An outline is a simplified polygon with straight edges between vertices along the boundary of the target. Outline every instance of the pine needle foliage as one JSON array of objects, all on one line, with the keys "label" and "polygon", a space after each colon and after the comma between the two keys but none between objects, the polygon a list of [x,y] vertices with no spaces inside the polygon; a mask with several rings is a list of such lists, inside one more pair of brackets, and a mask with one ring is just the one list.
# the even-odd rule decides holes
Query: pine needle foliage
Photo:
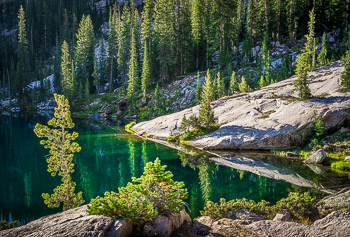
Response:
[{"label": "pine needle foliage", "polygon": [[74,171],[73,157],[75,152],[80,152],[81,148],[78,143],[73,142],[79,135],[77,132],[69,133],[68,130],[74,127],[71,117],[69,102],[63,95],[59,95],[55,93],[54,95],[57,106],[55,109],[54,118],[48,121],[48,126],[36,124],[34,131],[38,138],[47,138],[39,143],[44,146],[45,149],[50,149],[50,155],[46,160],[48,164],[48,168],[47,170],[53,177],[57,175],[61,177],[62,184],[55,188],[53,194],[43,193],[44,203],[50,208],[58,208],[63,202],[63,210],[67,210],[79,206],[84,203],[82,192],[75,193],[76,182],[72,181],[71,175]]},{"label": "pine needle foliage", "polygon": [[198,71],[197,76],[197,82],[195,92],[196,103],[198,104],[200,101],[201,88],[200,81],[200,76]]},{"label": "pine needle foliage", "polygon": [[237,79],[236,78],[235,73],[233,70],[230,81],[230,85],[229,90],[230,88],[230,94],[233,94],[239,90],[238,85]]},{"label": "pine needle foliage", "polygon": [[239,91],[242,93],[251,91],[251,89],[249,85],[248,85],[244,76],[242,76],[241,81],[239,85]]},{"label": "pine needle foliage", "polygon": [[344,66],[345,70],[343,72],[341,76],[342,79],[341,84],[344,89],[350,89],[350,50],[348,50],[343,58]]},{"label": "pine needle foliage", "polygon": [[321,50],[317,58],[318,61],[320,66],[323,66],[327,64],[327,50],[326,35],[324,31],[323,35],[322,40]]}]

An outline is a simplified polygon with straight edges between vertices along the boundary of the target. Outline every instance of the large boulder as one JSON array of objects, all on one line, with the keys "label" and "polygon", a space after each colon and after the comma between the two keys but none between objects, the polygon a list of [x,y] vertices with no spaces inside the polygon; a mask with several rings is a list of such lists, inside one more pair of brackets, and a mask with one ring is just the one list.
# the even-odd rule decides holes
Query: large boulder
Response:
[{"label": "large boulder", "polygon": [[326,157],[326,152],[322,149],[320,149],[318,150],[312,154],[309,158],[304,161],[304,163],[309,164],[320,164],[324,161]]},{"label": "large boulder", "polygon": [[179,213],[164,215],[160,215],[151,223],[149,223],[145,224],[143,232],[143,236],[157,236],[168,237],[185,222],[191,222],[191,218],[185,210],[183,210]]},{"label": "large boulder", "polygon": [[[244,93],[222,98],[212,103],[217,122],[222,125],[218,130],[190,141],[190,145],[205,149],[271,149],[280,148],[289,149],[303,144],[310,139],[313,130],[315,113],[320,114],[326,130],[336,127],[341,127],[345,120],[350,120],[350,92],[340,92],[340,76],[344,69],[341,62],[335,62],[329,66],[316,69],[308,74],[311,92],[314,98],[307,100],[298,100],[293,84],[296,79],[295,75],[289,79],[278,82],[249,93]],[[199,116],[199,105],[182,111],[137,124],[131,128],[139,135],[146,134],[150,137],[166,140],[168,136],[178,133],[184,115],[188,118],[193,114]]]},{"label": "large boulder", "polygon": [[93,237],[110,236],[117,237],[115,236],[126,237],[131,234],[133,224],[131,221],[117,220],[113,218],[97,215],[88,215],[87,210],[87,205],[56,214],[40,218],[20,227],[3,231],[0,232],[0,236],[5,237],[38,237],[44,236],[67,237],[77,237],[86,236]]}]

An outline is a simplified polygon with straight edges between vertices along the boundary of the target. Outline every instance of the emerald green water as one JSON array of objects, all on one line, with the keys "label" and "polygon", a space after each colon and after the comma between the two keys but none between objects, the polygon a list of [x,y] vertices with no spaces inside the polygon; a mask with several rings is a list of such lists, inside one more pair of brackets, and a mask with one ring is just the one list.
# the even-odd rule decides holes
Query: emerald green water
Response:
[{"label": "emerald green water", "polygon": [[[301,189],[296,186],[280,180],[276,180],[222,166],[218,166],[211,162],[203,155],[190,156],[162,145],[140,139],[132,135],[127,134],[116,126],[112,128],[98,121],[73,119],[76,125],[75,129],[80,134],[77,140],[83,150],[75,156],[75,172],[72,179],[77,183],[77,189],[83,191],[84,199],[88,202],[97,195],[101,195],[106,191],[117,190],[117,187],[124,186],[130,181],[132,176],[141,176],[145,162],[154,161],[158,156],[174,175],[175,180],[184,181],[189,194],[187,202],[191,210],[191,217],[198,216],[206,200],[218,201],[222,197],[227,199],[240,198],[244,197],[258,201],[262,199],[273,202],[287,196],[289,192]],[[49,209],[44,205],[41,194],[46,192],[50,193],[60,182],[59,177],[51,177],[47,170],[47,164],[44,157],[49,153],[39,144],[39,140],[33,132],[34,127],[37,122],[44,124],[48,121],[49,117],[33,116],[18,116],[0,115],[0,204],[1,219],[13,220],[18,219],[25,223],[31,220],[53,213],[61,211],[61,209]],[[317,182],[323,178],[308,170],[309,178]],[[339,174],[336,182],[349,183],[348,176]],[[282,165],[291,166],[290,162]],[[272,162],[277,162],[274,158]]]}]

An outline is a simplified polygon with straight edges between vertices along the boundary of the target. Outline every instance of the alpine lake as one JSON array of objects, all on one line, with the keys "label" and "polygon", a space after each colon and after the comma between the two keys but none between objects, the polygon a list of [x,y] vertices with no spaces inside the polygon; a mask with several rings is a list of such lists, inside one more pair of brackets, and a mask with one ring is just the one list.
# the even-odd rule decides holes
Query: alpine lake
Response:
[{"label": "alpine lake", "polygon": [[[282,198],[287,197],[289,192],[302,192],[308,190],[319,193],[323,191],[336,191],[350,185],[350,175],[346,173],[337,173],[324,166],[311,166],[303,165],[299,159],[277,157],[268,152],[243,153],[223,152],[227,159],[225,165],[212,159],[213,155],[192,149],[188,149],[184,152],[124,132],[124,125],[116,122],[105,122],[87,118],[81,119],[72,117],[75,124],[74,130],[80,133],[76,141],[81,145],[81,151],[74,156],[75,169],[73,179],[77,184],[76,191],[82,191],[86,203],[107,191],[117,191],[119,187],[124,186],[131,181],[131,177],[138,177],[142,175],[145,164],[159,157],[163,165],[167,165],[167,169],[172,172],[176,181],[183,181],[188,191],[188,197],[186,201],[191,217],[198,217],[206,201],[210,200],[216,202],[223,198],[227,200],[238,198],[245,198],[259,201],[263,199],[272,203]],[[53,189],[60,183],[60,176],[53,177],[47,171],[47,164],[45,158],[49,153],[40,143],[33,131],[36,123],[46,124],[50,118],[49,114],[35,115],[9,114],[2,113],[0,117],[0,214],[0,219],[9,221],[18,220],[25,223],[43,216],[63,211],[61,208],[51,209],[46,207],[43,201],[42,193],[52,193]]]}]

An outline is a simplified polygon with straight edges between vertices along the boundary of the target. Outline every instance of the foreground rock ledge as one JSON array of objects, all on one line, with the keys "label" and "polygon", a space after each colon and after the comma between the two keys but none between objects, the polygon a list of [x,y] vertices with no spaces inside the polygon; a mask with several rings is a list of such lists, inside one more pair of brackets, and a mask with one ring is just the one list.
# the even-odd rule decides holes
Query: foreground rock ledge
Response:
[{"label": "foreground rock ledge", "polygon": [[57,237],[71,237],[75,236],[104,237],[114,236],[126,237],[131,234],[133,225],[131,221],[119,220],[112,218],[99,215],[88,215],[87,210],[87,205],[56,214],[40,218],[20,227],[3,231],[0,232],[0,237],[50,237],[48,236]]},{"label": "foreground rock ledge", "polygon": [[[293,82],[298,78],[294,77],[275,83],[253,92],[239,94],[212,102],[217,122],[222,125],[218,130],[191,141],[190,144],[196,147],[213,150],[218,149],[272,149],[279,148],[290,149],[306,142],[313,129],[314,113],[321,114],[326,129],[338,127],[346,120],[350,120],[350,92],[344,93],[339,91],[341,78],[341,73],[345,70],[340,61],[333,63],[329,66],[318,68],[308,74],[310,82],[310,89],[314,98],[302,101],[296,99],[297,93],[294,89]],[[156,118],[152,120],[137,124],[131,128],[137,134],[164,140],[169,136],[177,133],[184,115],[188,118],[191,114],[199,115],[199,106],[194,107],[172,114]]]}]

